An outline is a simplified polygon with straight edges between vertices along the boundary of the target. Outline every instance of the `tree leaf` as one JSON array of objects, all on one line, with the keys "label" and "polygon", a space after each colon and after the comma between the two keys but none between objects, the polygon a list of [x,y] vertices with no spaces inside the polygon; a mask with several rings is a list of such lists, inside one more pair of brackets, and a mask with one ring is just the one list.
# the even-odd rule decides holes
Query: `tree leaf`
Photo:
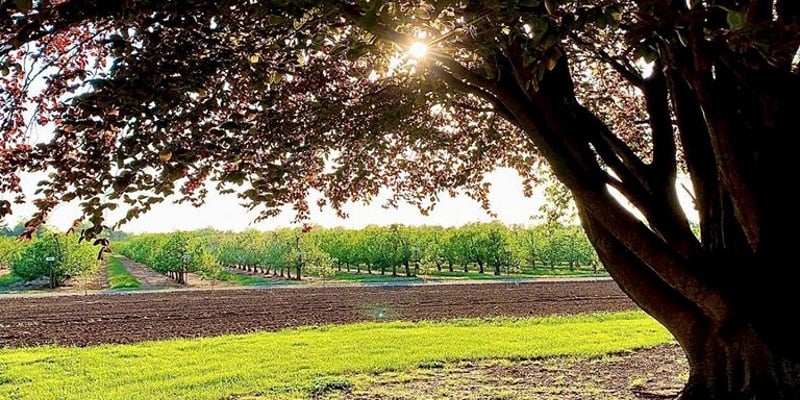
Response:
[{"label": "tree leaf", "polygon": [[33,1],[31,0],[15,0],[14,2],[17,9],[17,10],[22,11],[28,11],[32,9],[33,7]]},{"label": "tree leaf", "polygon": [[732,30],[737,31],[742,29],[746,26],[747,20],[746,16],[746,12],[742,10],[730,10],[727,15],[727,22],[729,26]]}]

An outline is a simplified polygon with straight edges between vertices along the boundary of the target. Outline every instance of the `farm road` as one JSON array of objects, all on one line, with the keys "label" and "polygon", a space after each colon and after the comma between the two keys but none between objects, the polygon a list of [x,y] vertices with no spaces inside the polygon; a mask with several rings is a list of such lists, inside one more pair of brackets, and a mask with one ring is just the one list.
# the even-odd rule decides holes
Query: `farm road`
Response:
[{"label": "farm road", "polygon": [[127,343],[178,337],[209,336],[267,330],[271,331],[298,326],[381,320],[439,320],[455,318],[501,316],[529,316],[629,310],[637,308],[620,290],[612,280],[574,281],[540,282],[375,287],[371,286],[354,286],[252,289],[204,291],[199,290],[78,296],[16,297],[0,298],[0,347],[28,346],[45,344],[88,345],[103,343]]},{"label": "farm road", "polygon": [[125,269],[138,280],[143,289],[175,288],[182,287],[177,282],[139,263],[134,262],[124,257],[120,257],[119,259]]}]

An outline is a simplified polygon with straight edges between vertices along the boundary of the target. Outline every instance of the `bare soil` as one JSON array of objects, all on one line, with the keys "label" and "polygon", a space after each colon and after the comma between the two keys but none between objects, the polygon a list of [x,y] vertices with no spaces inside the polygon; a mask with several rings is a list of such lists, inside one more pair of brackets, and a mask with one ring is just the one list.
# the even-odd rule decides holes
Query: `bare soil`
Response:
[{"label": "bare soil", "polygon": [[563,357],[535,360],[513,361],[506,360],[466,361],[421,367],[416,370],[365,375],[359,375],[356,381],[368,383],[344,392],[332,393],[326,398],[333,399],[364,400],[448,399],[475,400],[524,399],[533,400],[567,400],[606,399],[611,400],[674,399],[685,383],[688,375],[688,365],[684,355],[678,345],[666,345],[653,348],[620,353],[589,360]]},{"label": "bare soil", "polygon": [[101,294],[82,296],[56,296],[0,298],[0,347],[29,346],[47,344],[76,345],[80,346],[104,343],[126,343],[180,337],[194,337],[281,329],[305,325],[334,324],[378,320],[438,320],[467,317],[524,316],[631,310],[637,308],[620,290],[613,281],[570,281],[566,282],[541,282],[372,287],[359,286],[172,291],[168,292]]},{"label": "bare soil", "polygon": [[194,273],[187,273],[185,286],[172,279],[164,275],[160,274],[143,264],[135,262],[125,257],[118,257],[122,264],[140,283],[140,288],[146,290],[172,288],[217,288],[235,286],[229,282],[212,279],[203,278],[199,275]]},{"label": "bare soil", "polygon": [[158,273],[142,264],[134,262],[121,256],[119,259],[124,267],[133,277],[139,281],[141,289],[179,288],[183,286],[175,281],[163,275]]}]

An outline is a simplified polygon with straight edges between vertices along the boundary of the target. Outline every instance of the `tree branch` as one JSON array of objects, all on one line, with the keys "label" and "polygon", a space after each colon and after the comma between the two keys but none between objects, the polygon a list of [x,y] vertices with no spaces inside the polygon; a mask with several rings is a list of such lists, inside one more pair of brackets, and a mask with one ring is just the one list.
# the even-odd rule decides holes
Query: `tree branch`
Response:
[{"label": "tree branch", "polygon": [[649,117],[649,124],[653,138],[653,160],[650,170],[662,181],[674,181],[677,173],[676,150],[675,140],[670,112],[666,82],[660,62],[655,63],[651,76],[646,79],[642,88],[645,98],[646,107]]},{"label": "tree branch", "polygon": [[630,83],[636,87],[641,88],[644,84],[644,79],[626,60],[622,60],[624,64],[618,59],[613,57],[604,50],[600,48],[596,48],[573,32],[568,35],[580,47],[594,54],[604,62],[611,67]]},{"label": "tree branch", "polygon": [[743,159],[738,149],[738,140],[747,135],[737,135],[730,118],[737,118],[736,110],[723,110],[733,99],[719,96],[716,86],[712,86],[708,83],[717,81],[711,77],[710,67],[713,63],[706,52],[704,35],[699,27],[690,33],[689,46],[693,62],[691,67],[687,68],[688,78],[696,95],[703,112],[704,118],[709,129],[711,147],[719,167],[717,171],[733,203],[737,217],[752,249],[758,249],[762,219],[762,211],[756,198],[751,174],[756,169],[747,167],[751,163]]},{"label": "tree branch", "polygon": [[[671,328],[677,339],[685,346],[692,343],[682,343],[685,339],[696,337],[698,321],[702,321],[702,311],[688,299],[656,275],[621,242],[585,207],[578,203],[580,219],[588,238],[591,241],[606,269],[624,292],[649,314]],[[677,317],[682,323],[673,323]]]},{"label": "tree branch", "polygon": [[775,6],[778,16],[778,21],[785,25],[800,24],[800,2],[793,0],[777,0]]}]

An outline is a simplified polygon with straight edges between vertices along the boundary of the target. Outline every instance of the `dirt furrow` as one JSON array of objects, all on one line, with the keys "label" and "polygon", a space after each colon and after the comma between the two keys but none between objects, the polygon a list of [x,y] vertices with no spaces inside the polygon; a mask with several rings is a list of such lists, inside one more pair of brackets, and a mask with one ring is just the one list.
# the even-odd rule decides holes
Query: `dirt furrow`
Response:
[{"label": "dirt furrow", "polygon": [[55,343],[80,346],[103,343],[127,343],[176,337],[193,337],[281,329],[297,326],[379,320],[413,320],[500,316],[528,316],[626,310],[637,308],[612,281],[573,281],[569,282],[546,282],[380,287],[327,287],[143,293],[27,298],[0,298],[0,347],[26,346]]}]

